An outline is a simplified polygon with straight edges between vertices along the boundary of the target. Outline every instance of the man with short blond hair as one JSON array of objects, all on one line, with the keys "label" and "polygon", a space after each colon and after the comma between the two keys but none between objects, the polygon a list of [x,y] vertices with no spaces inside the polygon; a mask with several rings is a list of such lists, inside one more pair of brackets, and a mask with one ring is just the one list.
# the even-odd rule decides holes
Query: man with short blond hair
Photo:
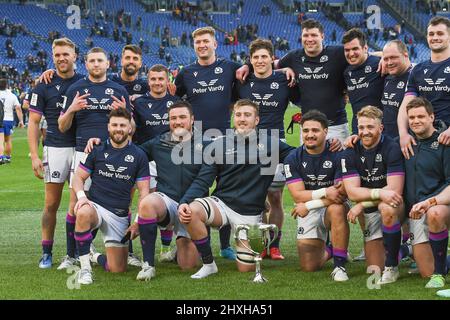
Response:
[{"label": "man with short blond hair", "polygon": [[401,240],[401,221],[403,217],[403,204],[404,168],[403,159],[397,143],[389,137],[382,134],[383,127],[382,122],[382,111],[374,106],[366,106],[357,113],[358,123],[358,134],[360,139],[353,149],[349,148],[344,151],[341,162],[343,182],[348,198],[356,203],[348,214],[348,220],[354,224],[358,219],[363,230],[367,267],[376,266],[381,269],[384,265],[384,270],[379,285],[394,282],[399,278],[398,263],[398,257]]}]

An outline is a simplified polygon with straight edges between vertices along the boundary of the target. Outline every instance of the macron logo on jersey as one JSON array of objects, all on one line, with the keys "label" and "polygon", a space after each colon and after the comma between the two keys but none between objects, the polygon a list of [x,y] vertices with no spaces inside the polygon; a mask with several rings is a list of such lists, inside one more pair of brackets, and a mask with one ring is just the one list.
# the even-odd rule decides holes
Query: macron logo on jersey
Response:
[{"label": "macron logo on jersey", "polygon": [[218,78],[214,79],[213,79],[208,82],[204,81],[200,81],[196,82],[202,87],[200,88],[193,88],[193,93],[200,94],[201,94],[205,93],[209,91],[210,92],[224,91],[224,87],[223,85],[215,86],[214,88],[214,86],[218,80]]},{"label": "macron logo on jersey", "polygon": [[329,75],[328,73],[323,73],[319,74],[319,72],[323,70],[323,67],[317,67],[313,69],[314,68],[307,67],[303,67],[306,73],[299,73],[299,79],[306,80],[317,79],[315,80],[322,79],[328,79]]},{"label": "macron logo on jersey", "polygon": [[445,78],[439,78],[434,81],[433,79],[429,78],[424,78],[424,80],[428,85],[421,86],[419,85],[418,87],[419,91],[432,92],[432,91],[439,92],[450,92],[450,87],[447,85],[440,85],[447,79]]}]

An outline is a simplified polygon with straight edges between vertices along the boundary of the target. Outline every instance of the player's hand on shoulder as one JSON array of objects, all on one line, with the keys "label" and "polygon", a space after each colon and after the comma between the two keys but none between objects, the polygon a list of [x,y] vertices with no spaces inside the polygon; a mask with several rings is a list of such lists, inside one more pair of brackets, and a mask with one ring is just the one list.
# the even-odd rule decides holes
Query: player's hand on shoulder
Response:
[{"label": "player's hand on shoulder", "polygon": [[337,138],[331,138],[333,139],[329,139],[328,141],[330,145],[329,150],[332,152],[336,152],[342,150],[342,145],[341,141]]},{"label": "player's hand on shoulder", "polygon": [[403,154],[406,159],[410,159],[411,156],[414,156],[414,153],[412,145],[417,145],[416,141],[414,139],[411,135],[407,134],[403,135],[401,135],[401,133],[399,138],[401,150]]},{"label": "player's hand on shoulder", "polygon": [[36,157],[31,159],[33,172],[36,177],[40,179],[43,179],[43,170],[44,172],[43,164],[40,158],[38,157]]},{"label": "player's hand on shoulder", "polygon": [[246,79],[249,74],[249,67],[245,64],[240,67],[240,68],[236,70],[235,76],[237,80],[238,80],[242,83],[244,83]]},{"label": "player's hand on shoulder", "polygon": [[291,212],[291,216],[294,218],[300,217],[303,218],[307,216],[309,212],[309,211],[306,207],[305,203],[298,203],[296,204],[295,204],[293,209]]},{"label": "player's hand on shoulder", "polygon": [[90,138],[88,141],[84,150],[84,153],[88,153],[92,152],[93,149],[95,145],[99,145],[101,143],[101,139],[99,138]]},{"label": "player's hand on shoulder", "polygon": [[357,135],[350,135],[344,142],[344,147],[347,148],[354,148],[355,144],[359,141],[359,136]]},{"label": "player's hand on shoulder", "polygon": [[184,203],[182,204],[180,204],[178,208],[179,219],[183,224],[187,224],[190,223],[192,218],[191,213],[192,213],[190,208],[188,204]]},{"label": "player's hand on shoulder", "polygon": [[49,69],[45,71],[39,76],[39,83],[45,82],[43,83],[47,84],[51,83],[51,81],[55,72],[55,70],[51,69]]},{"label": "player's hand on shoulder", "polygon": [[441,144],[448,146],[450,146],[450,128],[448,128],[448,129],[441,133],[438,138],[438,142]]},{"label": "player's hand on shoulder", "polygon": [[281,69],[282,71],[286,76],[286,78],[289,82],[288,86],[290,87],[294,87],[296,84],[296,76],[294,70],[288,67]]}]

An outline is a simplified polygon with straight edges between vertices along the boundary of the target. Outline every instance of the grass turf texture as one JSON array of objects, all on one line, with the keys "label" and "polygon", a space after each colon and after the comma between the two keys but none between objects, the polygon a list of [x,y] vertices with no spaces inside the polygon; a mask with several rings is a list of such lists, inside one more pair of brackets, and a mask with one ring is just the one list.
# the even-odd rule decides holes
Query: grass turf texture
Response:
[{"label": "grass turf texture", "polygon": [[[332,261],[328,262],[322,271],[307,273],[299,271],[295,240],[296,236],[296,222],[288,215],[292,208],[292,201],[286,188],[284,194],[285,219],[281,248],[286,260],[282,261],[264,260],[262,266],[263,273],[270,282],[267,284],[252,284],[253,273],[238,273],[234,261],[225,260],[219,256],[218,232],[213,231],[212,247],[219,270],[218,274],[202,280],[191,280],[190,275],[194,272],[181,272],[174,263],[156,263],[157,276],[149,282],[139,282],[135,279],[139,269],[131,266],[125,274],[113,274],[104,272],[100,266],[94,266],[95,284],[88,286],[81,286],[81,290],[69,290],[66,282],[71,275],[55,269],[65,254],[65,212],[68,200],[68,193],[65,189],[59,212],[53,254],[54,265],[52,269],[42,270],[38,268],[38,261],[41,255],[40,221],[44,198],[44,189],[43,182],[35,178],[31,169],[25,129],[17,129],[13,137],[14,141],[13,160],[11,164],[0,166],[0,299],[178,299],[182,300],[215,299],[250,299],[254,300],[271,299],[362,299],[366,300],[383,299],[439,299],[435,294],[436,290],[424,288],[426,280],[417,275],[407,275],[408,263],[400,263],[401,277],[397,283],[384,286],[379,290],[368,290],[365,262],[356,262],[348,263],[347,268],[350,280],[344,283],[337,283],[331,280]],[[358,225],[351,225],[350,252],[354,256],[359,254],[362,244],[362,236]],[[297,124],[293,135],[287,135],[288,144],[298,145],[299,126]],[[297,112],[297,108],[289,107],[284,121],[288,124],[293,113]],[[102,246],[100,232],[95,241],[97,249],[101,252]],[[140,242],[135,240],[134,246],[136,254],[141,255]],[[159,253],[160,240],[158,236],[156,253]]]}]

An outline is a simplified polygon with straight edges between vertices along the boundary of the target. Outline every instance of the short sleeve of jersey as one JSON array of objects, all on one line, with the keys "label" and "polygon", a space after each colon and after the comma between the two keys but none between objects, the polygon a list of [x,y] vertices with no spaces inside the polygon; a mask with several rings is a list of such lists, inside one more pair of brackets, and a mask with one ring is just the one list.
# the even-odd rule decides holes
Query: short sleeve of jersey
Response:
[{"label": "short sleeve of jersey", "polygon": [[95,167],[95,164],[96,154],[99,147],[97,146],[96,148],[95,146],[91,153],[89,153],[84,161],[80,161],[79,167],[90,174],[91,174]]},{"label": "short sleeve of jersey", "polygon": [[415,80],[415,68],[413,68],[409,75],[406,92],[405,95],[411,95],[418,96],[417,85],[416,81]]},{"label": "short sleeve of jersey", "polygon": [[286,184],[289,184],[301,181],[303,181],[299,171],[299,165],[297,157],[298,149],[291,151],[284,161],[284,168],[286,180]]},{"label": "short sleeve of jersey", "polygon": [[387,163],[387,176],[403,175],[405,174],[404,161],[403,154],[402,156],[400,145],[396,142],[392,142],[392,143],[389,148],[387,155],[389,156]]},{"label": "short sleeve of jersey", "polygon": [[139,156],[138,168],[137,173],[136,180],[139,181],[149,180],[150,179],[150,175],[148,162],[147,158],[145,154],[141,149],[137,148],[136,148],[138,152]]},{"label": "short sleeve of jersey", "polygon": [[359,174],[357,169],[355,160],[356,156],[356,154],[354,150],[350,148],[349,148],[342,152],[342,153],[340,157],[340,164],[341,170],[340,170],[342,178],[345,179],[353,177],[359,177]]},{"label": "short sleeve of jersey", "polygon": [[292,65],[292,60],[294,56],[294,53],[298,51],[292,51],[290,52],[289,52],[280,59],[278,63],[278,67],[281,68],[291,67]]},{"label": "short sleeve of jersey", "polygon": [[30,111],[40,113],[38,114],[43,114],[44,112],[45,103],[44,96],[44,86],[43,84],[39,84],[31,91],[30,95],[27,100],[29,101],[30,107]]},{"label": "short sleeve of jersey", "polygon": [[175,79],[176,91],[176,95],[180,97],[183,97],[186,93],[186,89],[184,85],[184,81],[183,81],[185,69],[183,68],[176,77]]}]

